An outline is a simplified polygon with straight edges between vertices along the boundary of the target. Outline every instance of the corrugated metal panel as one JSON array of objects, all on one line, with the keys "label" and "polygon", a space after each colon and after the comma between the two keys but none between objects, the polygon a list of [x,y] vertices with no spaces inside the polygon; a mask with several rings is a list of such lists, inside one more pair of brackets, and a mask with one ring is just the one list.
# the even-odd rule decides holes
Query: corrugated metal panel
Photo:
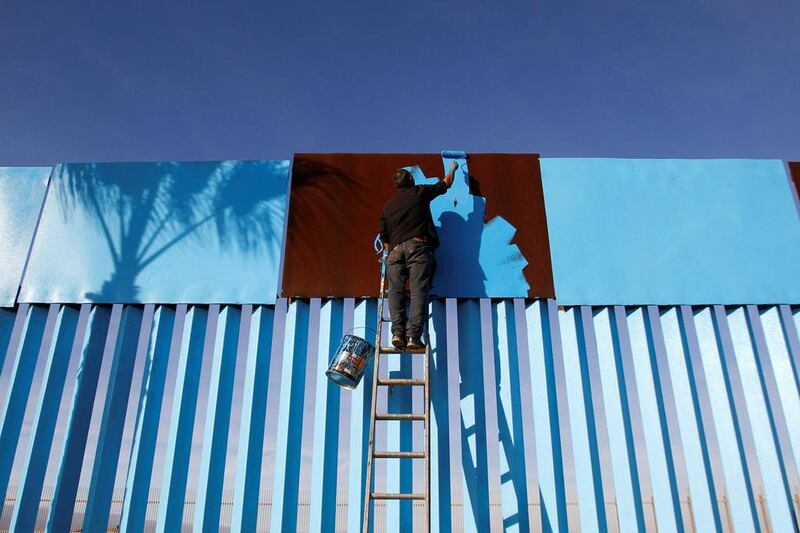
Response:
[{"label": "corrugated metal panel", "polygon": [[[576,307],[560,310],[554,301],[488,300],[439,300],[432,303],[432,481],[435,531],[547,530],[674,531],[794,531],[800,512],[800,339],[800,308],[787,306]],[[367,386],[350,393],[331,385],[322,374],[343,332],[371,330],[376,311],[374,300],[312,300],[266,306],[105,306],[19,305],[13,315],[0,380],[0,483],[5,501],[0,530],[120,528],[125,531],[164,530],[355,531],[360,521],[370,396]],[[419,485],[422,466],[379,460],[374,479],[379,490],[408,490]],[[375,511],[375,531],[400,531],[423,518],[419,506],[388,501]],[[420,447],[423,433],[409,421],[378,425],[377,445],[390,449]],[[377,401],[389,410],[421,409],[421,391],[386,390]],[[381,374],[393,377],[422,369],[412,357],[391,356]]]}]

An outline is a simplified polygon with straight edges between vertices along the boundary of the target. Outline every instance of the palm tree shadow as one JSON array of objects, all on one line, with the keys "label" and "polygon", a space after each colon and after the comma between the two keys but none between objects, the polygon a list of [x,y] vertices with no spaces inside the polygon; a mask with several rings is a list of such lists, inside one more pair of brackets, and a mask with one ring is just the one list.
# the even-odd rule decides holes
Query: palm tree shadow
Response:
[{"label": "palm tree shadow", "polygon": [[112,260],[113,270],[98,292],[86,292],[85,297],[90,301],[108,303],[120,301],[137,302],[141,291],[136,280],[146,268],[156,268],[158,260],[177,245],[189,241],[204,242],[211,238],[216,240],[221,250],[254,255],[275,250],[267,249],[283,215],[283,206],[271,200],[285,193],[285,188],[288,163],[281,161],[226,161],[216,162],[107,163],[69,164],[61,166],[59,178],[55,183],[65,214],[79,207],[98,224]]}]

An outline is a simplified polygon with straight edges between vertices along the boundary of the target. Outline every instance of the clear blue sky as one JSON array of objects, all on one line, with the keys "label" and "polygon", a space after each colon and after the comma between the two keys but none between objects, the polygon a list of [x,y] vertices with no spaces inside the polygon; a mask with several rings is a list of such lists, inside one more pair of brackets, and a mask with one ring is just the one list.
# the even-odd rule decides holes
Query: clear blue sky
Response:
[{"label": "clear blue sky", "polygon": [[619,0],[473,1],[301,1],[153,3],[28,2],[4,1],[0,35],[0,165],[28,165],[70,161],[248,158],[288,158],[294,151],[437,151],[445,148],[478,151],[534,151],[550,156],[692,157],[764,157],[800,160],[800,3],[796,0]]}]

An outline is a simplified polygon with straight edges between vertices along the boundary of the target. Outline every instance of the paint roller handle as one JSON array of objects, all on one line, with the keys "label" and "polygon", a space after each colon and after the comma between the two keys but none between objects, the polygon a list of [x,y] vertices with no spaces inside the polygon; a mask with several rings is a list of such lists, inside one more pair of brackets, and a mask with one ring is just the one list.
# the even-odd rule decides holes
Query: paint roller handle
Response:
[{"label": "paint roller handle", "polygon": [[455,160],[451,162],[450,168],[446,176],[442,180],[446,185],[448,189],[452,186],[454,180],[455,172],[458,167],[458,163]]}]

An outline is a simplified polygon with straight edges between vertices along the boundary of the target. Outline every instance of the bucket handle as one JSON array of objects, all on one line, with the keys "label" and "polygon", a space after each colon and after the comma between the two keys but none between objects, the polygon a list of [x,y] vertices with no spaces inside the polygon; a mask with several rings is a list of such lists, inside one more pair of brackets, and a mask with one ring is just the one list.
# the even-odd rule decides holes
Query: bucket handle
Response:
[{"label": "bucket handle", "polygon": [[371,333],[372,335],[376,335],[376,330],[373,328],[369,328],[365,326],[357,326],[359,327],[354,327],[350,328],[350,331],[345,333],[346,334],[354,334],[356,330],[360,329],[361,330],[366,330],[367,333]]}]

